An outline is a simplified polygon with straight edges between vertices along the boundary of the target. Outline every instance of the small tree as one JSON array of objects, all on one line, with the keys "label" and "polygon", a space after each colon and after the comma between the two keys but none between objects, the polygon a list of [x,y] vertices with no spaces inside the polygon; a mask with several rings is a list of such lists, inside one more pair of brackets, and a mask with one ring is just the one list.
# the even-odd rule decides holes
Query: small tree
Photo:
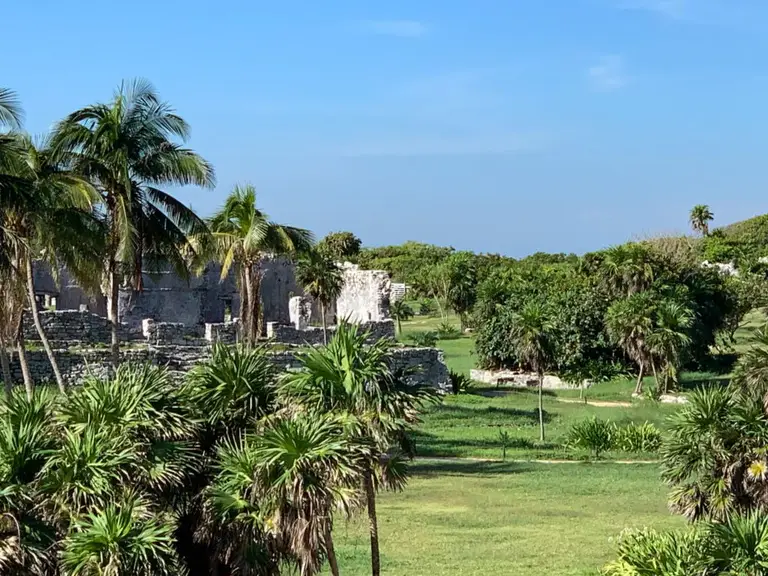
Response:
[{"label": "small tree", "polygon": [[[659,359],[661,364],[663,383],[662,391],[667,394],[671,382],[675,386],[678,381],[678,371],[682,355],[692,342],[689,333],[694,319],[691,310],[678,302],[671,300],[663,300],[656,308],[655,325],[648,337],[648,346],[652,356]],[[652,363],[655,372],[655,363],[652,358]]]},{"label": "small tree", "polygon": [[552,338],[553,326],[543,306],[535,302],[530,302],[519,312],[514,315],[511,338],[517,356],[521,362],[527,365],[537,374],[538,386],[538,404],[540,435],[541,443],[545,440],[543,409],[543,387],[544,371],[553,364],[551,340]]},{"label": "small tree", "polygon": [[691,226],[694,231],[702,234],[702,236],[709,236],[709,224],[714,218],[714,214],[707,205],[700,204],[693,207],[690,212],[689,219]]},{"label": "small tree", "polygon": [[300,260],[296,271],[297,279],[304,289],[314,300],[320,304],[324,343],[327,344],[327,328],[326,311],[335,301],[339,296],[344,286],[344,278],[341,270],[333,260],[317,251],[312,251],[304,258]]},{"label": "small tree", "polygon": [[605,321],[607,333],[613,342],[624,350],[628,357],[638,364],[638,373],[635,394],[642,394],[642,379],[650,360],[650,352],[647,340],[653,329],[653,319],[655,303],[651,294],[647,292],[640,292],[632,295],[624,300],[620,300],[611,305],[606,314]]},{"label": "small tree", "polygon": [[343,261],[357,256],[360,252],[362,243],[360,239],[351,232],[344,231],[342,232],[331,232],[318,243],[317,248],[322,254],[337,261]]},{"label": "small tree", "polygon": [[390,315],[397,321],[397,330],[398,334],[402,334],[402,329],[401,322],[409,319],[413,317],[414,313],[410,306],[402,300],[398,300],[390,303]]}]

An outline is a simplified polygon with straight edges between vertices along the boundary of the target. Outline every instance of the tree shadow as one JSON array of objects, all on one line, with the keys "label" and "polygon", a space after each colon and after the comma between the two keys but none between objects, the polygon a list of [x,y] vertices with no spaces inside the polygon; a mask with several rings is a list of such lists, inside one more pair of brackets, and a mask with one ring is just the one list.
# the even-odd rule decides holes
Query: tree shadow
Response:
[{"label": "tree shadow", "polygon": [[[500,438],[474,439],[445,439],[426,432],[415,432],[412,436],[415,446],[415,452],[418,457],[461,457],[466,455],[467,449],[476,450],[480,449],[491,450],[501,456],[505,446]],[[521,450],[548,452],[551,458],[551,451],[563,447],[558,443],[539,443],[529,438],[511,437],[506,441],[506,451]]]},{"label": "tree shadow", "polygon": [[702,376],[694,375],[694,377],[684,377],[680,379],[679,386],[680,391],[691,391],[699,389],[726,387],[730,382],[730,374],[713,374],[712,375]]},{"label": "tree shadow", "polygon": [[[487,398],[494,398],[512,396],[538,396],[538,388],[500,388],[496,387],[494,388],[476,388],[470,391],[471,395],[484,397]],[[554,391],[546,389],[541,391],[543,396],[554,397],[557,395]]]},{"label": "tree shadow", "polygon": [[[527,410],[489,406],[478,408],[470,408],[463,406],[448,404],[439,404],[431,409],[430,418],[439,420],[442,417],[453,419],[466,420],[480,420],[484,418],[501,418],[510,420],[510,422],[499,423],[499,426],[511,425],[513,420],[520,420],[527,421],[531,424],[538,424],[539,420],[538,408]],[[547,410],[543,410],[543,419],[545,423],[551,422],[552,416]],[[481,421],[478,425],[483,425]]]},{"label": "tree shadow", "polygon": [[517,474],[534,471],[534,466],[528,463],[462,459],[456,458],[438,459],[417,460],[411,467],[412,476],[419,476],[423,477],[452,475],[456,476],[471,475],[487,476]]}]

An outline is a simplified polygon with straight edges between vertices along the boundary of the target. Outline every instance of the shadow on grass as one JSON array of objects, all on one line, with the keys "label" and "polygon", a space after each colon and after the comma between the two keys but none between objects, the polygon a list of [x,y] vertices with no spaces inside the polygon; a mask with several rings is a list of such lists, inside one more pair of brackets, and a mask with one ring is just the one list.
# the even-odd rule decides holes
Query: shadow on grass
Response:
[{"label": "shadow on grass", "polygon": [[[443,439],[422,431],[413,434],[417,457],[463,457],[469,452],[480,450],[492,450],[501,456],[504,446],[500,439]],[[506,451],[521,450],[534,451],[552,455],[550,451],[557,451],[563,449],[560,444],[547,442],[539,443],[527,438],[514,437],[509,439],[506,445]]]},{"label": "shadow on grass", "polygon": [[[482,424],[482,418],[492,418],[497,417],[505,419],[505,426],[511,424],[506,420],[525,420],[532,424],[538,424],[539,420],[538,407],[530,410],[525,410],[514,408],[504,408],[492,406],[474,408],[449,404],[439,404],[430,409],[430,419],[439,419],[443,417],[448,419],[469,420],[478,421],[477,424]],[[543,410],[543,419],[545,423],[551,422],[552,416],[548,411]]]},{"label": "shadow on grass", "polygon": [[[487,387],[479,388],[479,387],[471,390],[470,395],[480,396],[488,398],[495,398],[515,395],[522,396],[538,396],[538,389],[535,387],[528,388],[504,387]],[[542,396],[554,397],[558,394],[551,390],[542,390]]]},{"label": "shadow on grass", "polygon": [[706,376],[692,375],[693,377],[685,378],[684,376],[679,383],[679,387],[681,391],[691,391],[702,388],[726,387],[730,381],[730,374],[712,374],[714,375]]},{"label": "shadow on grass", "polygon": [[493,461],[452,459],[431,459],[416,461],[411,467],[412,475],[417,476],[467,475],[502,475],[526,473],[535,470],[534,466],[526,463]]}]

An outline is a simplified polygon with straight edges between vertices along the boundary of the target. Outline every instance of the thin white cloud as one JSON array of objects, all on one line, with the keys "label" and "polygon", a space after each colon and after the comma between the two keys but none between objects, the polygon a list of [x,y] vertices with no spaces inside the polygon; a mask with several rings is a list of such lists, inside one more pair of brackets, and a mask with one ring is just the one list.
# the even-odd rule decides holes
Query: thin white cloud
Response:
[{"label": "thin white cloud", "polygon": [[374,34],[410,38],[417,38],[423,36],[427,33],[428,29],[426,25],[418,21],[410,20],[372,20],[363,22],[363,28],[368,32]]},{"label": "thin white cloud", "polygon": [[605,92],[618,90],[624,87],[628,83],[629,79],[626,74],[624,61],[622,56],[618,55],[609,55],[601,58],[599,62],[587,69],[587,75],[592,87],[596,90]]},{"label": "thin white cloud", "polygon": [[619,5],[620,9],[651,12],[666,18],[677,20],[685,19],[687,12],[687,0],[623,0]]}]

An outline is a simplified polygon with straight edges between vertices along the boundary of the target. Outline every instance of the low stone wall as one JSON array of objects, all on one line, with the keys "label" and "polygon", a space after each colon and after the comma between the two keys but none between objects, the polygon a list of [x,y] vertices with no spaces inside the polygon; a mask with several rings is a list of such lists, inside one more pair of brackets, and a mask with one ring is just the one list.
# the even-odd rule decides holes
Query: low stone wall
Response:
[{"label": "low stone wall", "polygon": [[[210,357],[211,350],[210,346],[146,346],[138,348],[126,348],[121,351],[122,362],[149,363],[165,366],[181,377],[196,364]],[[412,384],[430,385],[445,392],[449,387],[448,371],[444,363],[442,352],[436,349],[403,347],[394,349],[392,357],[393,368],[415,368],[419,370],[408,377]],[[107,377],[111,370],[111,357],[110,350],[106,348],[76,350],[56,351],[59,367],[66,382],[76,384],[89,375],[101,378]],[[53,380],[53,373],[45,352],[40,350],[27,351],[27,357],[33,379],[37,382],[49,382]],[[272,352],[270,356],[275,366],[282,370],[296,369],[300,367],[297,357],[301,350],[297,348]],[[16,382],[22,382],[22,376],[17,354],[11,358],[11,373]]]},{"label": "low stone wall", "polygon": [[[324,341],[322,328],[310,327],[300,330],[291,325],[272,323],[267,323],[267,337],[276,343],[299,345],[321,345]],[[368,334],[366,341],[372,343],[384,339],[395,339],[395,325],[393,320],[367,322],[360,324],[358,329]],[[336,326],[328,326],[328,338],[330,339],[336,330]]]},{"label": "low stone wall", "polygon": [[238,341],[240,326],[239,320],[238,319],[229,322],[219,323],[206,323],[204,337],[206,341],[212,343],[233,344]]},{"label": "low stone wall", "polygon": [[[111,340],[111,324],[106,318],[86,311],[72,310],[56,310],[54,311],[41,311],[39,314],[42,325],[46,335],[52,342],[105,343]],[[29,341],[39,341],[39,336],[29,311],[25,311],[23,318],[23,331],[25,339]]]},{"label": "low stone wall", "polygon": [[[501,386],[501,385],[519,388],[532,388],[538,386],[538,381],[536,373],[519,372],[508,370],[488,370],[472,369],[470,372],[470,378],[477,382]],[[556,375],[544,375],[542,386],[545,389],[575,389],[574,385],[564,381]],[[591,386],[590,382],[586,381],[582,384],[585,388]]]},{"label": "low stone wall", "polygon": [[147,343],[154,346],[175,345],[198,346],[203,345],[202,335],[200,331],[192,327],[187,326],[182,323],[156,322],[150,319],[144,319],[142,322],[142,333]]}]

